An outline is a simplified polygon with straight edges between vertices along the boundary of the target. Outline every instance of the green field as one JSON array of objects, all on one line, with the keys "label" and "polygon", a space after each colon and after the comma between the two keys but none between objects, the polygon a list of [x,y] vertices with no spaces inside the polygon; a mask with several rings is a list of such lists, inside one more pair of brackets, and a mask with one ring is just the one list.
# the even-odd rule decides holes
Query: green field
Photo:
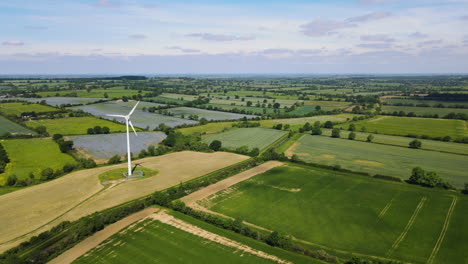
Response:
[{"label": "green field", "polygon": [[270,145],[280,138],[289,132],[279,130],[260,128],[240,128],[206,137],[203,141],[209,145],[213,140],[218,140],[222,142],[222,147],[230,149],[235,149],[242,146],[247,146],[251,149],[254,148],[258,148],[262,150]]},{"label": "green field", "polygon": [[26,112],[31,112],[42,113],[53,112],[58,111],[58,109],[48,106],[37,104],[33,104],[21,103],[14,102],[10,103],[0,103],[0,113],[7,115],[17,116],[17,117],[21,116],[21,113]]},{"label": "green field", "polygon": [[283,113],[284,113],[284,109],[265,108],[259,107],[249,106],[251,107],[245,106],[230,105],[224,104],[210,104],[212,103],[204,105],[205,106],[210,106],[219,108],[225,110],[231,110],[236,109],[240,111],[245,111],[245,113],[250,114],[262,115],[263,114],[269,114],[274,113],[275,109],[278,112]]},{"label": "green field", "polygon": [[382,111],[388,113],[398,112],[403,111],[407,114],[411,112],[415,113],[417,115],[422,115],[429,114],[433,115],[436,114],[440,117],[443,117],[450,113],[461,113],[468,114],[468,108],[444,108],[422,107],[400,106],[382,106]]},{"label": "green field", "polygon": [[339,139],[321,136],[315,136],[305,135],[298,140],[294,152],[302,159],[306,161],[334,166],[338,164],[342,167],[355,171],[369,172],[371,175],[378,174],[396,176],[406,180],[411,175],[411,171],[414,167],[419,166],[428,171],[435,171],[443,178],[455,186],[461,188],[465,182],[468,182],[468,177],[465,172],[468,170],[467,156],[455,154],[393,146],[356,141],[344,139]]},{"label": "green field", "polygon": [[[397,103],[406,104],[414,104],[415,106],[418,104],[426,104],[432,106],[439,105],[437,104],[442,104],[447,107],[448,106],[454,106],[459,105],[468,106],[468,102],[464,101],[446,101],[434,100],[414,99],[394,98],[386,98],[381,100],[389,104],[399,104]],[[454,108],[453,110],[459,110],[455,108]]]},{"label": "green field", "polygon": [[[375,133],[376,131],[380,134],[399,135],[405,136],[408,135],[422,136],[424,135],[432,137],[442,137],[449,136],[453,139],[466,136],[468,135],[467,122],[462,120],[451,120],[443,119],[421,118],[397,117],[391,116],[380,116],[373,119],[354,122],[357,131],[361,131],[364,126],[367,132]],[[349,125],[342,125],[341,128],[347,129]]]},{"label": "green field", "polygon": [[[276,263],[270,260],[221,244],[212,241],[156,220],[148,219],[131,226],[107,239],[99,246],[90,251],[73,262],[77,264],[84,263],[203,263]],[[176,212],[169,213],[177,219],[202,229],[263,252],[293,263],[323,263],[310,258],[294,254],[277,248],[270,247],[265,244],[213,226]]]},{"label": "green field", "polygon": [[[93,89],[89,92],[86,90],[82,90],[76,91],[78,97],[99,98],[104,98],[104,94],[107,92],[108,98],[122,98],[123,95],[129,97],[133,95],[137,95],[139,91],[135,90],[125,89],[121,86],[115,87],[106,89]],[[70,93],[75,91],[66,90],[62,91],[39,92],[37,94],[43,97],[59,96],[63,96]]]},{"label": "green field", "polygon": [[28,129],[13,122],[2,116],[0,116],[0,135],[2,135],[6,133],[19,134],[36,134],[35,132]]},{"label": "green field", "polygon": [[255,118],[256,116],[245,114],[241,114],[224,112],[201,109],[189,107],[179,107],[175,108],[171,108],[166,111],[171,112],[174,116],[179,117],[183,115],[186,119],[191,115],[197,115],[200,119],[204,118],[208,120],[236,120],[241,119],[245,117],[249,119]]},{"label": "green field", "polygon": [[[418,139],[422,144],[421,149],[430,150],[460,154],[468,155],[468,144],[457,143],[453,142],[448,142],[432,140]],[[379,134],[373,134],[374,140],[373,138],[372,142],[377,143],[397,146],[408,147],[410,142],[414,140],[413,138],[398,136],[387,135]],[[363,141],[367,141],[367,136],[372,133],[357,132],[355,131],[356,136],[355,140]],[[322,129],[323,135],[327,136],[331,136],[332,129]],[[349,131],[343,130],[340,132],[341,138],[348,138]]]},{"label": "green field", "polygon": [[70,156],[60,152],[58,145],[51,139],[14,139],[10,140],[4,140],[0,141],[6,150],[11,162],[7,164],[5,173],[0,174],[0,184],[4,184],[4,180],[10,175],[16,174],[19,179],[24,179],[28,177],[30,172],[34,173],[36,179],[39,179],[41,171],[46,168],[51,168],[55,170],[62,169],[65,164],[76,164],[75,160]]},{"label": "green field", "polygon": [[[468,206],[467,197],[445,191],[429,189],[404,183],[397,183],[323,169],[288,164],[289,165],[276,168],[233,186],[226,191],[215,194],[202,202],[210,210],[247,221],[253,224],[272,230],[288,233],[312,246],[325,248],[330,254],[345,255],[353,253],[386,258],[415,263],[426,263],[432,254],[436,263],[464,263],[468,257],[468,221],[466,213]],[[438,247],[437,241],[441,235],[445,235]],[[454,201],[456,205],[451,213],[450,208]],[[447,218],[448,230],[443,229]]]},{"label": "green field", "polygon": [[55,134],[70,135],[78,135],[87,134],[87,128],[93,128],[96,126],[109,127],[110,132],[125,132],[126,130],[125,125],[119,124],[106,120],[100,119],[93,117],[70,117],[68,118],[46,119],[34,120],[26,121],[25,124],[30,127],[34,128],[41,125],[47,127],[47,132],[51,135]]}]

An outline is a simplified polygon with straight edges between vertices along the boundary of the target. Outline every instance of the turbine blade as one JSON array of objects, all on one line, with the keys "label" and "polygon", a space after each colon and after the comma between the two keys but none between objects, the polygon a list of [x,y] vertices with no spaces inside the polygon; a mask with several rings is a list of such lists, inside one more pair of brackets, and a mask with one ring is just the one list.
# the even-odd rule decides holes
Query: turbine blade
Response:
[{"label": "turbine blade", "polygon": [[124,118],[127,116],[121,115],[116,115],[110,114],[106,114],[106,116],[119,117]]},{"label": "turbine blade", "polygon": [[137,102],[137,103],[133,108],[128,115],[129,116],[132,114],[138,105],[140,101]]},{"label": "turbine blade", "polygon": [[131,121],[129,121],[129,124],[134,132],[137,137],[137,134],[135,129],[134,126],[133,126]]}]

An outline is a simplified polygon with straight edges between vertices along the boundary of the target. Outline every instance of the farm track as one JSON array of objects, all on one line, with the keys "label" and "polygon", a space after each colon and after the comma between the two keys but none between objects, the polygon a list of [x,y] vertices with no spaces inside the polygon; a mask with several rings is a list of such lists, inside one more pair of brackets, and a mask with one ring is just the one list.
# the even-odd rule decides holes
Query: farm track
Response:
[{"label": "farm track", "polygon": [[126,217],[108,226],[82,241],[70,249],[66,251],[60,255],[49,262],[49,264],[59,264],[72,263],[76,259],[83,255],[90,250],[97,246],[105,240],[133,223],[141,221],[145,219],[150,215],[160,210],[156,208],[148,208],[143,210]]},{"label": "farm track", "polygon": [[427,262],[427,264],[429,264],[433,263],[436,256],[444,239],[446,233],[448,229],[450,222],[451,216],[456,205],[458,197],[453,197],[453,199],[446,216],[442,230],[436,243]]},{"label": "farm track", "polygon": [[424,205],[424,204],[427,199],[427,197],[422,197],[406,226],[402,233],[398,237],[393,244],[391,248],[387,253],[387,257],[391,256],[393,253],[398,247],[401,242],[402,242],[406,235],[409,231],[414,223],[420,211]]}]

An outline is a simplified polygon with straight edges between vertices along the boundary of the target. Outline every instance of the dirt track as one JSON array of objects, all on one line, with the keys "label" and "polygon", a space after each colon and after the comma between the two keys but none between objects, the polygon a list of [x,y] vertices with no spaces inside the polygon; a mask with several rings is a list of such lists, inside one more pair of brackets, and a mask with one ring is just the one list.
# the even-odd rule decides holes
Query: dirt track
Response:
[{"label": "dirt track", "polygon": [[156,208],[149,208],[133,214],[119,221],[108,226],[102,230],[97,232],[93,236],[89,237],[57,257],[47,264],[67,264],[72,262],[79,257],[83,255],[90,250],[97,246],[102,242],[114,234],[118,232],[124,228],[138,221],[143,219],[159,210]]},{"label": "dirt track", "polygon": [[265,172],[275,167],[282,165],[284,163],[277,161],[269,161],[258,166],[228,178],[211,185],[207,186],[207,187],[200,190],[192,193],[186,196],[181,199],[188,207],[194,204],[198,201],[218,192],[228,188],[233,185],[250,178],[254,176]]},{"label": "dirt track", "polygon": [[126,182],[109,189],[104,190],[97,177],[102,172],[117,168],[124,168],[127,164],[122,164],[74,172],[58,179],[0,196],[0,246],[0,253],[44,231],[65,220],[75,220],[83,216],[150,194],[155,191],[160,190],[203,175],[215,170],[237,163],[248,158],[246,156],[223,152],[207,153],[185,151],[156,157],[152,157],[139,160],[143,167],[159,170],[159,175],[145,179]]}]

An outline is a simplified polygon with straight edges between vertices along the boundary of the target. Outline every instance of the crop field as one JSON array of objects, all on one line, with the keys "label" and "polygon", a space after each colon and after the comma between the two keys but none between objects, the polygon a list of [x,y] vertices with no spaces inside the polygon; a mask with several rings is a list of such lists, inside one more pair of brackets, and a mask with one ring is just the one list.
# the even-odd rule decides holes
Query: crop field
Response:
[{"label": "crop field", "polygon": [[[126,133],[119,133],[117,134],[108,134],[77,136],[73,136],[69,138],[74,141],[74,147],[84,154],[94,159],[108,159],[114,155],[118,155],[122,156],[126,154],[127,150],[126,141]],[[137,137],[132,132],[130,135],[131,151],[136,157],[141,150],[146,149],[151,145],[156,145],[166,138],[166,134],[159,132],[139,132]]]},{"label": "crop field", "polygon": [[[468,155],[468,144],[457,143],[451,142],[446,142],[433,140],[417,139],[422,142],[421,149],[430,150],[460,154]],[[399,136],[395,136],[379,134],[372,134],[374,138],[373,138],[372,142],[377,143],[406,147],[408,147],[410,142],[414,140],[413,138]],[[367,136],[372,133],[357,132],[355,131],[356,136],[355,140],[363,141],[367,141]],[[327,136],[331,136],[332,129],[322,129],[323,135]],[[340,133],[341,138],[348,138],[349,131],[343,130]]]},{"label": "crop field", "polygon": [[46,97],[44,98],[13,98],[1,99],[4,100],[19,100],[29,102],[38,103],[44,100],[46,101],[46,104],[53,106],[57,106],[57,107],[63,104],[66,105],[79,105],[86,104],[94,102],[101,100],[108,100],[105,98],[96,98],[74,97]]},{"label": "crop field", "polygon": [[244,114],[230,113],[215,111],[201,109],[188,107],[178,107],[176,108],[172,108],[167,110],[176,116],[176,117],[185,116],[186,118],[190,115],[196,115],[200,118],[204,118],[208,120],[237,120],[245,117],[249,119],[251,119],[256,117],[258,116]]},{"label": "crop field", "polygon": [[230,149],[235,149],[242,146],[248,146],[250,149],[259,147],[260,151],[267,147],[273,143],[284,135],[288,133],[287,131],[276,130],[272,129],[260,128],[240,128],[206,137],[203,141],[208,144],[215,140],[218,140],[222,142],[222,147]]},{"label": "crop field", "polygon": [[[404,117],[380,116],[373,119],[354,122],[357,131],[361,131],[364,126],[366,131],[374,133],[376,130],[379,134],[400,135],[404,136],[409,135],[414,135],[418,136],[426,135],[432,137],[442,137],[449,136],[453,139],[466,136],[468,135],[467,122],[462,120],[435,119],[429,118],[414,118]],[[347,129],[348,125],[337,126],[339,127]]]},{"label": "crop field", "polygon": [[106,120],[93,117],[68,117],[66,118],[46,119],[32,120],[26,121],[25,124],[30,127],[34,128],[40,126],[46,126],[47,132],[51,135],[55,134],[70,135],[82,135],[87,134],[87,128],[93,128],[96,126],[109,127],[110,132],[125,132],[126,130],[125,125],[119,124]]},{"label": "crop field", "polygon": [[46,106],[38,104],[28,104],[16,102],[13,102],[9,103],[0,103],[0,113],[5,114],[3,115],[21,116],[21,113],[26,112],[31,112],[42,113],[53,112],[58,111],[58,109],[48,106]]},{"label": "crop field", "polygon": [[70,156],[60,152],[58,145],[51,139],[12,139],[10,140],[4,140],[0,141],[6,150],[11,162],[7,164],[5,173],[0,174],[0,184],[4,184],[5,179],[9,176],[15,174],[18,179],[23,179],[28,178],[30,173],[34,173],[35,178],[39,178],[42,170],[46,168],[58,169],[62,169],[65,164],[76,164],[75,160]]},{"label": "crop field", "polygon": [[310,105],[315,106],[321,106],[322,109],[327,110],[331,110],[335,109],[340,108],[340,109],[348,107],[351,105],[349,102],[335,101],[337,100],[330,101],[326,101],[310,100],[307,100],[303,101],[306,106]]},{"label": "crop field", "polygon": [[197,99],[198,97],[199,96],[192,95],[180,94],[166,93],[162,93],[162,94],[158,96],[160,97],[172,99],[183,101],[193,101]]},{"label": "crop field", "polygon": [[123,203],[181,183],[242,161],[249,157],[225,152],[208,153],[185,151],[160,156],[145,158],[138,161],[142,167],[159,171],[157,175],[152,177],[123,183],[113,187],[105,189],[100,183],[98,177],[101,173],[118,168],[125,168],[127,163],[78,171],[71,173],[54,180],[6,194],[0,196],[0,212],[10,212],[6,214],[0,214],[0,252],[36,235],[65,220],[75,220],[91,213],[115,206]]},{"label": "crop field", "polygon": [[305,161],[329,165],[333,166],[338,164],[342,167],[355,171],[361,171],[370,173],[371,175],[378,174],[396,176],[405,179],[409,178],[412,169],[417,166],[422,168],[427,171],[435,171],[443,178],[455,186],[461,188],[468,178],[465,172],[468,168],[467,156],[463,155],[416,149],[363,142],[344,139],[339,139],[321,136],[315,136],[305,135],[299,139],[296,145],[293,149],[293,152]]},{"label": "crop field", "polygon": [[[124,89],[121,85],[120,87],[116,87],[105,89],[93,89],[89,92],[86,90],[80,90],[76,91],[78,97],[93,98],[105,98],[104,94],[107,93],[109,99],[110,98],[120,98],[124,96],[130,97],[130,96],[139,94],[137,90]],[[72,91],[67,90],[65,91],[59,91],[41,92],[36,93],[41,96],[44,97],[59,96],[63,96],[70,93]]]},{"label": "crop field", "polygon": [[325,249],[328,253],[342,255],[354,254],[378,257],[413,263],[426,263],[429,259],[435,263],[462,263],[468,258],[468,244],[464,243],[468,234],[468,224],[466,212],[468,205],[468,198],[457,194],[449,195],[443,191],[429,189],[402,183],[397,183],[323,169],[290,164],[276,168],[237,184],[202,201],[201,204],[213,211],[236,218],[243,219],[248,222],[268,229],[288,233],[301,240],[306,245]]},{"label": "crop field", "polygon": [[[130,226],[107,239],[100,245],[79,258],[74,263],[81,264],[90,263],[183,263],[220,263],[221,258],[223,263],[276,263],[280,262],[305,263],[321,263],[305,256],[296,255],[276,248],[270,247],[262,243],[210,225],[198,220],[176,212],[160,212],[152,215],[135,225]],[[239,248],[244,245],[244,249]]]},{"label": "crop field", "polygon": [[[446,106],[450,106],[461,105],[468,106],[468,102],[460,101],[446,101],[434,100],[414,99],[394,98],[386,98],[381,100],[389,104],[396,104],[400,103],[405,104],[415,104],[413,105],[422,104],[426,104],[432,106],[439,105],[437,104],[442,104]],[[452,110],[458,110],[456,108]]]},{"label": "crop field", "polygon": [[0,135],[2,135],[6,133],[19,134],[36,134],[35,132],[24,127],[11,121],[6,118],[2,116],[0,116]]},{"label": "crop field", "polygon": [[[171,127],[183,124],[195,124],[198,122],[191,120],[185,119],[153,113],[142,111],[143,107],[159,106],[160,104],[151,103],[147,102],[141,102],[132,116],[132,122],[135,127],[145,128],[148,127],[152,129],[156,128],[159,124],[163,123]],[[71,109],[80,109],[91,114],[107,119],[112,120],[115,118],[113,117],[106,116],[106,114],[116,114],[125,115],[129,113],[132,108],[135,104],[135,102],[130,102],[126,103],[122,102],[114,102],[109,102],[89,105],[72,107]],[[120,119],[116,118],[116,120],[120,122]]]},{"label": "crop field", "polygon": [[411,112],[415,113],[417,115],[432,114],[432,115],[436,114],[440,117],[446,116],[447,114],[452,113],[461,113],[468,114],[468,108],[443,108],[425,107],[421,107],[401,106],[383,106],[382,109],[383,112],[392,113],[396,111],[396,112],[403,111],[407,114]]},{"label": "crop field", "polygon": [[231,110],[236,109],[241,111],[243,110],[247,113],[256,115],[269,114],[273,113],[276,111],[280,113],[284,113],[284,109],[279,109],[264,107],[266,108],[252,106],[248,107],[248,106],[225,105],[226,104],[210,104],[212,103],[204,105],[205,106],[210,106],[220,108],[226,110]]}]

